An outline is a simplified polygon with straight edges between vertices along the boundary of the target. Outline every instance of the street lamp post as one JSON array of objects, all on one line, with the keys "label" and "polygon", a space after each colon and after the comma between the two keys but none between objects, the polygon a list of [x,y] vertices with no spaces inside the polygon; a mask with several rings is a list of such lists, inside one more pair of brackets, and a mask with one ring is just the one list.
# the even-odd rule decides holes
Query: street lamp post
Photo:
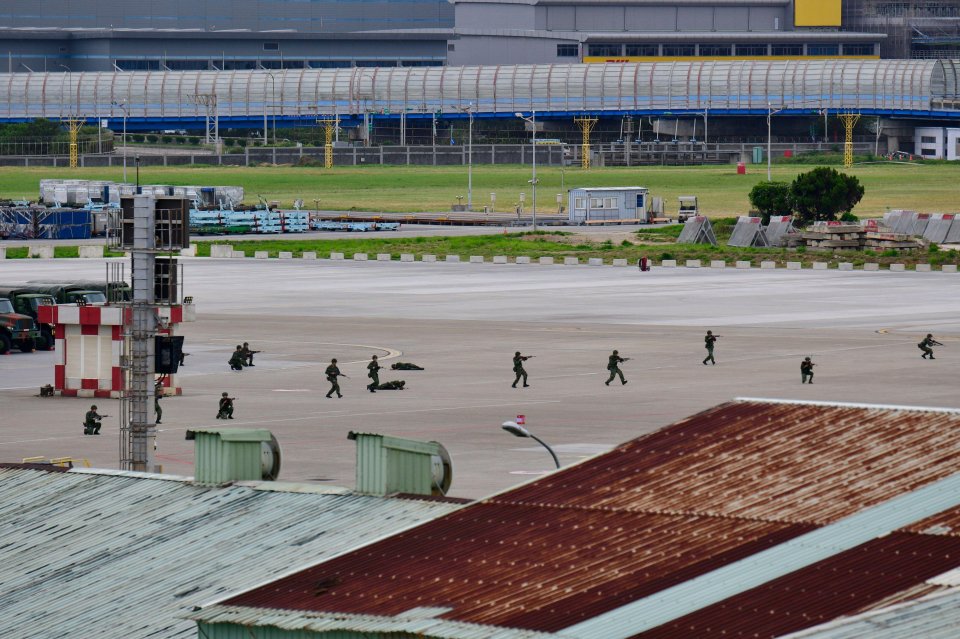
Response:
[{"label": "street lamp post", "polygon": [[771,181],[771,125],[772,115],[783,110],[783,107],[777,109],[773,109],[772,104],[768,102],[767,127],[768,131],[767,142],[767,178],[768,182]]},{"label": "street lamp post", "polygon": [[516,117],[520,118],[531,124],[532,132],[532,136],[531,141],[533,158],[532,159],[532,178],[530,182],[532,186],[532,228],[535,232],[537,228],[536,211],[536,188],[537,184],[536,169],[536,113],[533,109],[529,118],[525,117],[520,113],[515,113]]},{"label": "street lamp post", "polygon": [[136,193],[140,195],[140,182],[139,177],[140,161],[140,157],[138,154],[135,158],[136,183]]},{"label": "street lamp post", "polygon": [[472,133],[474,116],[473,113],[473,105],[471,102],[468,106],[460,109],[467,112],[469,121],[468,130],[468,148],[467,152],[468,156],[468,180],[467,203],[467,210],[472,212]]},{"label": "street lamp post", "polygon": [[123,148],[123,180],[125,184],[127,180],[127,161],[126,138],[126,127],[128,114],[128,110],[125,104],[115,101],[110,104],[121,109],[123,113],[122,150]]},{"label": "street lamp post", "polygon": [[[264,105],[264,146],[268,145],[269,136],[267,104]],[[275,75],[268,71],[265,71],[265,74],[270,77],[272,89],[271,90],[271,106],[275,99]],[[274,139],[274,144],[276,144],[276,139],[275,116],[274,117],[273,125],[274,129],[273,137]],[[264,88],[264,99],[266,103],[266,96],[265,85]]]},{"label": "street lamp post", "polygon": [[502,429],[518,437],[525,438],[532,438],[543,446],[551,455],[558,470],[560,467],[560,463],[555,453],[550,446],[527,430],[524,426],[520,425],[513,421],[509,421],[502,424]]}]

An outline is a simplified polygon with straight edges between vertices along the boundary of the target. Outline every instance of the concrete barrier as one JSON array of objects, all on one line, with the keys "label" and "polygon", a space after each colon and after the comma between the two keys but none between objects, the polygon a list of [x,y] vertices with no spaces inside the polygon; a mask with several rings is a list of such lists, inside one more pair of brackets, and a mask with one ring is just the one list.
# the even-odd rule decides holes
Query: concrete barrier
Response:
[{"label": "concrete barrier", "polygon": [[469,262],[472,263],[482,263],[485,261],[483,256],[470,256],[469,258]]},{"label": "concrete barrier", "polygon": [[700,268],[701,266],[701,260],[688,259],[687,261],[686,259],[685,266],[688,268]]},{"label": "concrete barrier", "polygon": [[314,251],[306,251],[308,252],[303,252],[301,256],[301,259],[306,260],[316,260],[317,258],[317,253]]},{"label": "concrete barrier", "polygon": [[269,257],[269,252],[267,251],[255,251],[254,258],[257,259],[268,259]]},{"label": "concrete barrier", "polygon": [[848,262],[842,262],[838,264],[838,270],[843,271],[852,271],[853,269],[853,264]]},{"label": "concrete barrier", "polygon": [[462,260],[461,259],[459,255],[446,255],[445,257],[445,261],[449,263],[458,263]]},{"label": "concrete barrier", "polygon": [[412,254],[401,254],[400,257],[400,261],[403,262],[414,262],[415,260],[414,255]]},{"label": "concrete barrier", "polygon": [[421,260],[423,262],[437,262],[437,256],[432,254],[423,254]]},{"label": "concrete barrier", "polygon": [[210,247],[210,258],[229,258],[233,257],[233,247],[229,244],[212,244]]},{"label": "concrete barrier", "polygon": [[588,265],[598,266],[599,265],[600,266],[604,265],[604,260],[601,258],[589,258],[588,261]]},{"label": "concrete barrier", "polygon": [[711,260],[710,265],[711,268],[720,268],[718,269],[726,268],[726,262],[723,260]]},{"label": "concrete barrier", "polygon": [[6,259],[6,248],[4,247],[0,247],[0,260],[5,259]]},{"label": "concrete barrier", "polygon": [[916,272],[931,272],[931,265],[929,264],[917,264],[915,268]]},{"label": "concrete barrier", "polygon": [[787,270],[801,270],[802,266],[802,262],[788,261],[786,265]]},{"label": "concrete barrier", "polygon": [[615,258],[612,263],[613,266],[618,267],[626,267],[628,264],[628,260],[623,258]]},{"label": "concrete barrier", "polygon": [[344,260],[344,254],[340,252],[331,252],[330,256],[330,260]]},{"label": "concrete barrier", "polygon": [[761,269],[775,269],[776,267],[776,262],[774,261],[761,261],[760,266]]},{"label": "concrete barrier", "polygon": [[544,265],[553,265],[555,262],[553,257],[540,257],[538,261],[539,261],[539,264]]},{"label": "concrete barrier", "polygon": [[492,260],[494,264],[507,264],[508,262],[507,257],[505,256],[493,256]]},{"label": "concrete barrier", "polygon": [[752,267],[752,263],[749,261],[736,261],[735,264],[735,268],[740,269],[749,269]]},{"label": "concrete barrier", "polygon": [[900,263],[890,264],[889,270],[892,272],[904,272],[905,270],[905,265]]},{"label": "concrete barrier", "polygon": [[564,257],[563,262],[564,265],[578,265],[579,263],[579,259],[575,257]]},{"label": "concrete barrier", "polygon": [[956,265],[944,265],[941,267],[941,271],[945,273],[957,273],[958,270]]},{"label": "concrete barrier", "polygon": [[515,263],[518,264],[530,264],[532,259],[528,256],[517,256],[515,259]]},{"label": "concrete barrier", "polygon": [[245,258],[246,256],[245,251],[235,250],[231,252],[231,257],[234,258]]},{"label": "concrete barrier", "polygon": [[101,245],[79,245],[79,258],[103,258],[104,247]]},{"label": "concrete barrier", "polygon": [[377,256],[377,261],[391,261],[391,254],[378,253]]},{"label": "concrete barrier", "polygon": [[293,257],[293,253],[289,251],[280,251],[278,254],[278,258],[281,259],[292,259]]},{"label": "concrete barrier", "polygon": [[196,244],[191,244],[189,248],[181,249],[179,255],[185,257],[196,257],[197,253]]},{"label": "concrete barrier", "polygon": [[812,265],[813,270],[827,270],[829,265],[827,262],[821,262],[817,261],[819,262],[813,262]]},{"label": "concrete barrier", "polygon": [[877,263],[865,263],[863,266],[863,270],[866,271],[879,271],[879,264]]},{"label": "concrete barrier", "polygon": [[672,259],[664,259],[661,263],[661,267],[668,268],[675,268],[677,265],[677,261]]},{"label": "concrete barrier", "polygon": [[353,256],[353,260],[356,261],[368,261],[369,258],[367,253],[354,253]]}]

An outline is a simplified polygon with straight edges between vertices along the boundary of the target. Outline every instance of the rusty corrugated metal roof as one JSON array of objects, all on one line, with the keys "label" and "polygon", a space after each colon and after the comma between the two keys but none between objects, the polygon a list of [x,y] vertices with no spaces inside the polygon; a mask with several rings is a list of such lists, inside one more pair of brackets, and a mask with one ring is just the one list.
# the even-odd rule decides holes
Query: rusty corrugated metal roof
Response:
[{"label": "rusty corrugated metal roof", "polygon": [[[224,602],[228,605],[391,616],[423,606],[450,607],[443,619],[551,632],[558,631],[699,576],[952,475],[960,471],[960,411],[740,400],[723,404],[574,466]],[[889,581],[865,579],[857,584],[856,611],[925,580],[928,571],[918,570]],[[819,624],[819,608],[829,612],[836,594],[826,598],[796,598],[803,605],[793,614]],[[959,541],[951,535],[939,535],[943,545],[930,551],[943,572],[958,565],[943,565],[943,548]],[[883,546],[864,545],[876,561],[884,561]],[[924,549],[927,535],[911,535]],[[841,593],[854,582],[838,582]]]}]

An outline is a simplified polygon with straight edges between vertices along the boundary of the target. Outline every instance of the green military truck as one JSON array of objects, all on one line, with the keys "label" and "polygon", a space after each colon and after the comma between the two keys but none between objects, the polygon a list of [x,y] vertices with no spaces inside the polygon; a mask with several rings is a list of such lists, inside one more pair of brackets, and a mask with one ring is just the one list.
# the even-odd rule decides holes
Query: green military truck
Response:
[{"label": "green military truck", "polygon": [[37,286],[23,284],[18,285],[0,285],[0,298],[5,298],[11,302],[16,313],[30,316],[36,324],[40,334],[35,340],[36,348],[43,350],[53,350],[55,346],[54,325],[37,322],[38,313],[37,309],[43,305],[56,305],[56,300],[52,295],[39,291]]},{"label": "green military truck", "polygon": [[32,352],[35,348],[40,335],[35,322],[29,315],[20,314],[15,312],[12,302],[6,298],[0,298],[0,354],[7,354],[14,346],[23,352]]},{"label": "green military truck", "polygon": [[28,282],[29,286],[39,293],[47,294],[53,297],[57,304],[73,304],[78,303],[88,305],[100,305],[108,303],[105,295],[102,291],[91,288],[85,288],[71,285],[67,285],[48,283]]},{"label": "green military truck", "polygon": [[[82,298],[87,304],[112,303],[132,301],[132,292],[130,286],[124,282],[108,284],[104,281],[92,280],[30,280],[26,284],[38,287],[51,287],[52,293],[57,299],[59,303],[73,303]],[[62,289],[63,293],[59,293],[56,289]],[[93,294],[99,292],[99,296]]]}]

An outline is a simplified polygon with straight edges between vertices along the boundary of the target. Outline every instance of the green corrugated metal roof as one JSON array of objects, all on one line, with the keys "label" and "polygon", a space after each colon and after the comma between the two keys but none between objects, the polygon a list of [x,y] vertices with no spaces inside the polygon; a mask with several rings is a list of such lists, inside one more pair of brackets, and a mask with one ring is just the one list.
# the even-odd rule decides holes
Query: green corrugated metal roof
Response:
[{"label": "green corrugated metal roof", "polygon": [[186,440],[194,440],[197,433],[212,434],[219,435],[222,441],[255,442],[270,441],[272,435],[270,431],[266,429],[221,428],[206,428],[204,429],[190,429],[186,431]]}]

